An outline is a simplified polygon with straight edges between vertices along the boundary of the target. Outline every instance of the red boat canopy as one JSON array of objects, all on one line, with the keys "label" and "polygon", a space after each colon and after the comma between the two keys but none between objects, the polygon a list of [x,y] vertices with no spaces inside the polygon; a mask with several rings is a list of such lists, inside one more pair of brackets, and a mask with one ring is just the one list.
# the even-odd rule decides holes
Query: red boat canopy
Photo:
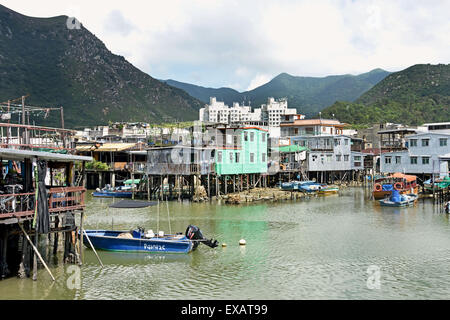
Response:
[{"label": "red boat canopy", "polygon": [[397,178],[404,179],[408,182],[416,181],[417,179],[417,177],[413,175],[406,175],[402,173],[395,173],[392,175],[388,177],[393,178]]}]

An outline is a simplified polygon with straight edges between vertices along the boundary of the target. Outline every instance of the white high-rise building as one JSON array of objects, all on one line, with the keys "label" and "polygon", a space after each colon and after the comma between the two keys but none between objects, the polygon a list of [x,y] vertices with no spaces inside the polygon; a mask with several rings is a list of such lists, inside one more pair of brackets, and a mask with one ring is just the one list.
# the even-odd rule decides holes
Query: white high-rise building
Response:
[{"label": "white high-rise building", "polygon": [[267,104],[262,105],[261,110],[262,108],[262,120],[268,122],[269,127],[279,127],[281,123],[282,116],[295,115],[297,114],[297,110],[294,108],[288,108],[288,104],[286,98],[276,100],[272,97],[270,97]]},{"label": "white high-rise building", "polygon": [[210,97],[210,104],[200,109],[199,114],[199,120],[203,122],[218,123],[228,124],[252,121],[261,121],[261,109],[256,109],[252,112],[251,106],[242,106],[235,102],[231,108],[223,102],[218,102],[215,97]]},{"label": "white high-rise building", "polygon": [[205,122],[220,123],[227,124],[229,123],[230,107],[223,102],[218,102],[215,97],[210,97],[210,104],[199,110],[199,117],[200,121]]},{"label": "white high-rise building", "polygon": [[271,136],[276,137],[280,137],[280,126],[281,122],[286,121],[294,116],[297,116],[297,110],[294,108],[289,109],[286,98],[276,100],[273,98],[268,98],[268,103],[261,106],[261,108],[257,108],[252,111],[251,106],[242,106],[235,102],[231,108],[223,102],[218,102],[215,97],[210,97],[210,105],[207,105],[199,111],[199,117],[200,121],[210,123],[254,125],[256,122],[260,126],[268,127]]}]

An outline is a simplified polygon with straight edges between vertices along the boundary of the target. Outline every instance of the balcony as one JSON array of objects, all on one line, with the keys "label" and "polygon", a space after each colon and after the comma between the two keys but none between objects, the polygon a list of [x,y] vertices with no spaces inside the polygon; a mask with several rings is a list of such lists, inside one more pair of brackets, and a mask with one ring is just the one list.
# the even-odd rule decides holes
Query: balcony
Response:
[{"label": "balcony", "polygon": [[[71,211],[84,210],[85,206],[85,195],[86,189],[82,187],[59,187],[48,189],[48,206],[50,214],[54,214]],[[4,194],[0,195],[0,220],[4,219],[15,218],[22,220],[28,220],[34,217],[36,201],[35,192],[29,193],[20,193]]]},{"label": "balcony", "polygon": [[65,129],[25,125],[5,123],[0,123],[1,136],[0,139],[0,148],[5,148],[27,150],[49,149],[54,150],[59,150],[74,151],[72,143],[72,139],[76,132],[72,130]]}]

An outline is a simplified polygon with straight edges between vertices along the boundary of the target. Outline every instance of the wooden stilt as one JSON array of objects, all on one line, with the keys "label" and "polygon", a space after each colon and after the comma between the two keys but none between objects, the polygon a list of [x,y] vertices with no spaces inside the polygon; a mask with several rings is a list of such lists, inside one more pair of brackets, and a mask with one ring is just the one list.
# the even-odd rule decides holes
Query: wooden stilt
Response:
[{"label": "wooden stilt", "polygon": [[[31,245],[35,253],[35,256],[37,256],[46,269],[50,275],[53,281],[55,281],[55,279],[53,275],[45,262],[39,252],[35,245],[33,243],[21,224],[18,224],[25,236],[28,241]],[[37,261],[34,262],[36,262],[35,264],[36,272],[33,276],[33,280],[37,280]],[[37,237],[37,232],[36,235]]]}]

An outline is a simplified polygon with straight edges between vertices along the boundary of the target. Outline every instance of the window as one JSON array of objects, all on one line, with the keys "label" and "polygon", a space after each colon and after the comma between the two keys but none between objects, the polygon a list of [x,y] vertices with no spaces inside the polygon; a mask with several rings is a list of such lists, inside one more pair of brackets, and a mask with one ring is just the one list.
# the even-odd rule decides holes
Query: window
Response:
[{"label": "window", "polygon": [[220,150],[218,153],[218,157],[217,161],[218,163],[222,163],[222,153]]},{"label": "window", "polygon": [[264,133],[262,133],[261,138],[262,138],[262,142],[266,142],[266,134]]},{"label": "window", "polygon": [[343,140],[345,141],[345,145],[348,145],[348,141],[349,143],[348,139]]},{"label": "window", "polygon": [[417,157],[411,157],[410,159],[410,163],[413,164],[417,164]]},{"label": "window", "polygon": [[341,161],[341,155],[336,155],[336,161],[339,162]]},{"label": "window", "polygon": [[422,139],[422,147],[428,147],[429,145],[429,139]]},{"label": "window", "polygon": [[262,153],[262,162],[266,162],[266,153]]},{"label": "window", "polygon": [[227,136],[226,134],[226,141],[227,145],[231,145],[233,140],[232,135],[228,134]]},{"label": "window", "polygon": [[417,147],[417,139],[410,139],[410,146],[413,147]]},{"label": "window", "polygon": [[401,156],[396,156],[395,159],[396,164],[401,164]]},{"label": "window", "polygon": [[254,153],[250,153],[250,163],[254,163],[255,161]]},{"label": "window", "polygon": [[229,157],[230,163],[233,163],[233,160],[234,156],[233,158],[233,153],[230,152]]},{"label": "window", "polygon": [[349,161],[349,155],[344,155],[344,161]]},{"label": "window", "polygon": [[240,162],[240,153],[238,152],[236,152],[235,157],[235,162],[238,163]]},{"label": "window", "polygon": [[251,132],[250,135],[250,141],[253,142],[254,141],[254,137],[255,133],[253,132]]},{"label": "window", "polygon": [[234,146],[237,146],[238,144],[238,136],[236,135],[234,135]]},{"label": "window", "polygon": [[390,164],[391,162],[391,157],[385,157],[385,164]]},{"label": "window", "polygon": [[426,165],[429,164],[430,158],[428,157],[422,157],[422,164]]},{"label": "window", "polygon": [[354,156],[354,160],[357,161],[361,161],[361,156]]},{"label": "window", "polygon": [[244,133],[244,141],[248,141],[248,133],[246,130]]},{"label": "window", "polygon": [[440,138],[439,141],[441,147],[446,146],[447,146],[447,138]]},{"label": "window", "polygon": [[332,160],[332,155],[331,154],[327,154],[327,162],[331,162]]}]

